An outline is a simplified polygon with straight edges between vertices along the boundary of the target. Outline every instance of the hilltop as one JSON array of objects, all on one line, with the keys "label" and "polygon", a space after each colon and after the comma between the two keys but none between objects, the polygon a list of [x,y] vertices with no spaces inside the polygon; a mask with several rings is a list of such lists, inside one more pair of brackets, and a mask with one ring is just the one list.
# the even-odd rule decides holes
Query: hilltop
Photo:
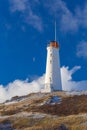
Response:
[{"label": "hilltop", "polygon": [[24,96],[20,97],[16,96],[9,100],[4,103],[0,104],[0,130],[78,130],[86,130],[87,128],[87,95],[85,94],[77,93],[59,92],[55,92],[51,93],[34,93]]}]

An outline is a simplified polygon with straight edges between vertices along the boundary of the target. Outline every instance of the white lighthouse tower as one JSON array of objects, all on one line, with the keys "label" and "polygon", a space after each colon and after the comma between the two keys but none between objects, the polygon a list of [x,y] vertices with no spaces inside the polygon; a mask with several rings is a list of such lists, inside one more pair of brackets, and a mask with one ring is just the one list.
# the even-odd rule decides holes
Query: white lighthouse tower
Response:
[{"label": "white lighthouse tower", "polygon": [[46,69],[45,84],[45,90],[43,91],[47,92],[51,92],[60,90],[61,91],[62,90],[61,79],[60,67],[59,52],[59,44],[56,40],[56,24],[55,26],[55,41],[51,41],[47,47],[47,58]]}]

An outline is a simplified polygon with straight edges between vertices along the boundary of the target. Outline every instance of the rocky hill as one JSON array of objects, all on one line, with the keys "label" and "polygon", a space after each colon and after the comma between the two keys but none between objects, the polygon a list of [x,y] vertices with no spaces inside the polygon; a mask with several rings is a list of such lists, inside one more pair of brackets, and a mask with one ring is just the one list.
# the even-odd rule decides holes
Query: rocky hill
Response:
[{"label": "rocky hill", "polygon": [[9,100],[4,103],[0,104],[0,130],[87,130],[87,95],[82,93],[78,93],[58,92],[55,92],[46,94],[41,93],[31,94],[24,96],[20,97],[16,96]]}]

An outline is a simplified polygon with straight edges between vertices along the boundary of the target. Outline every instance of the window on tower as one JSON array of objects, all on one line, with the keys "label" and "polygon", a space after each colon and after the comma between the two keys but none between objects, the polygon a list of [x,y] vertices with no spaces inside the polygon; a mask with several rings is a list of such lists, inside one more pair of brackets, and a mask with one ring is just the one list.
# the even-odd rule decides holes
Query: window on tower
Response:
[{"label": "window on tower", "polygon": [[52,60],[50,60],[50,65],[52,62]]},{"label": "window on tower", "polygon": [[52,82],[51,77],[49,77],[50,81],[51,82]]},{"label": "window on tower", "polygon": [[52,53],[50,53],[51,58],[52,57]]}]

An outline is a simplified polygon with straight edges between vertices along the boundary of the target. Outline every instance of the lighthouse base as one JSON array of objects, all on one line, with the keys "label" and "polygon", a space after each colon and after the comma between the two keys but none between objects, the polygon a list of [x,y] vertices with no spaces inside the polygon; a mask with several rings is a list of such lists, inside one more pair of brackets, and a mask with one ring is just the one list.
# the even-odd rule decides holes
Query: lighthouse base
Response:
[{"label": "lighthouse base", "polygon": [[42,88],[41,93],[49,93],[54,92],[50,89],[43,89]]},{"label": "lighthouse base", "polygon": [[45,84],[44,86],[46,87],[40,91],[43,93],[49,93],[53,92],[52,87],[51,89],[51,84]]},{"label": "lighthouse base", "polygon": [[53,90],[49,89],[51,90],[45,89],[41,89],[41,93],[49,93],[61,91],[63,90]]},{"label": "lighthouse base", "polygon": [[[57,91],[63,91],[60,89],[58,89],[59,87],[53,87],[53,85],[52,84],[48,85],[50,84],[45,84],[45,88],[40,91],[43,93],[49,93]],[[56,89],[54,88],[58,88]]]}]

